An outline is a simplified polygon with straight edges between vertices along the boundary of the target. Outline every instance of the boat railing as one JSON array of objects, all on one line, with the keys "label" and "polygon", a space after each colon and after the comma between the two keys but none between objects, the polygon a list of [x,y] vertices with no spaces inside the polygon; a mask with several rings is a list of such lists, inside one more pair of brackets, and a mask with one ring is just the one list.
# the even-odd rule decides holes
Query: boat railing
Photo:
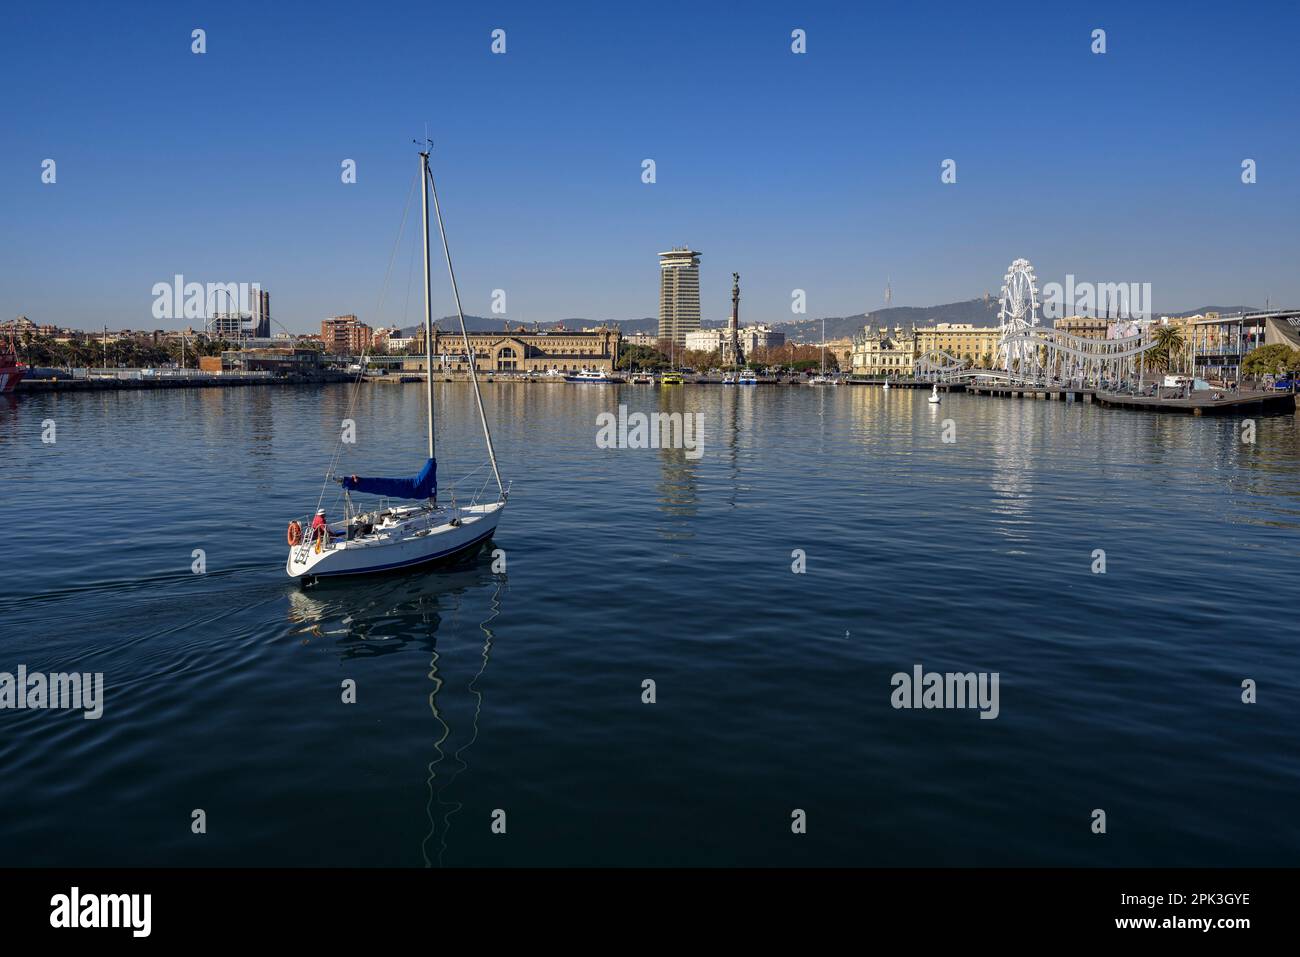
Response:
[{"label": "boat railing", "polygon": [[[309,556],[319,533],[311,526],[314,515],[306,515],[296,519],[302,530],[302,537],[300,543],[292,547],[292,554],[295,562],[301,563]],[[328,536],[325,542],[329,542]]]},{"label": "boat railing", "polygon": [[453,508],[455,507],[455,496],[458,486],[465,483],[479,472],[486,472],[482,483],[470,498],[470,506],[476,506],[493,477],[489,467],[491,463],[485,463],[465,474],[451,482],[446,487],[452,496]]}]

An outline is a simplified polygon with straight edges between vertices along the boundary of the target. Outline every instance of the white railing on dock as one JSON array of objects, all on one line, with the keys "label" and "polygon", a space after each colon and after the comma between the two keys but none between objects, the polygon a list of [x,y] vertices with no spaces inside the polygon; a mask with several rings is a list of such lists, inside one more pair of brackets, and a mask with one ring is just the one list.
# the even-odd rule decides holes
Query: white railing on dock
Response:
[{"label": "white railing on dock", "polygon": [[273,378],[273,373],[266,371],[234,371],[218,373],[192,369],[83,368],[72,369],[56,370],[60,376],[69,376],[74,379],[111,379],[127,381],[160,380],[209,380],[223,378],[254,379]]}]

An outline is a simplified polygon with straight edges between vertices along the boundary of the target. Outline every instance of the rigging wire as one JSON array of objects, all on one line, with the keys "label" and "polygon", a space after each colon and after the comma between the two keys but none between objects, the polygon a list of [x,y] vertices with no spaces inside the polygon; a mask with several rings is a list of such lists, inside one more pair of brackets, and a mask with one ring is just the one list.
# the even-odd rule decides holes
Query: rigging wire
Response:
[{"label": "rigging wire", "polygon": [[[438,226],[449,274],[450,283],[456,305],[463,342],[466,352],[476,403],[493,472],[503,501],[506,493],[500,476],[490,431],[486,417],[476,370],[477,358],[470,345],[457,285],[440,209],[434,178],[426,158],[424,165],[434,203]],[[428,373],[432,376],[432,368]]]},{"label": "rigging wire", "polygon": [[[393,266],[400,244],[409,212],[415,184],[421,174],[417,173],[412,179],[408,192],[399,229],[390,258],[376,308],[376,315],[380,315],[386,298]],[[342,433],[340,433],[324,477],[317,504],[318,511],[343,451]],[[365,371],[367,351],[363,349],[357,377],[353,383],[345,417],[350,417],[356,405]]]}]

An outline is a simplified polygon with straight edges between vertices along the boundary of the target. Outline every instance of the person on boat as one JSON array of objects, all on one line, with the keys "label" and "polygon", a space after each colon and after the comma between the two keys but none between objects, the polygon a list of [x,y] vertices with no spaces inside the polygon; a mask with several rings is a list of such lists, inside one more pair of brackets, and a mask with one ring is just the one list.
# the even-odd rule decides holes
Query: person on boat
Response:
[{"label": "person on boat", "polygon": [[329,530],[325,510],[322,508],[317,510],[311,524],[312,539],[321,536],[327,543],[329,538]]}]

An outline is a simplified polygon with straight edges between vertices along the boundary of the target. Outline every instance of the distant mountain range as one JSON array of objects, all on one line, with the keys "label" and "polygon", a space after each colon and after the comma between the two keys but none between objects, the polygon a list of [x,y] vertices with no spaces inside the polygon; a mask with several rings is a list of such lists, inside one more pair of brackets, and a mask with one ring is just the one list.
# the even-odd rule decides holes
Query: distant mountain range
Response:
[{"label": "distant mountain range", "polygon": [[[825,317],[825,335],[828,341],[852,337],[861,331],[865,324],[909,327],[941,323],[967,323],[979,327],[998,326],[998,303],[995,297],[981,298],[926,307],[903,306],[880,309],[870,313],[838,317]],[[770,326],[784,332],[788,341],[799,343],[816,343],[821,341],[823,319],[814,318],[772,322]],[[603,320],[604,324],[619,327],[625,336],[657,333],[658,323],[656,316],[630,320]],[[561,327],[572,331],[603,324],[601,320],[571,318],[554,322],[522,323],[529,330],[552,331]],[[505,331],[520,324],[506,319],[466,316],[466,327],[473,332]],[[1178,317],[1214,312],[1226,315],[1259,310],[1252,306],[1203,306],[1195,309],[1166,314]],[[459,328],[456,316],[437,319],[436,327],[445,331],[453,331]],[[725,321],[704,321],[705,329],[725,326]],[[413,326],[402,329],[403,336],[414,336],[420,327]]]}]

